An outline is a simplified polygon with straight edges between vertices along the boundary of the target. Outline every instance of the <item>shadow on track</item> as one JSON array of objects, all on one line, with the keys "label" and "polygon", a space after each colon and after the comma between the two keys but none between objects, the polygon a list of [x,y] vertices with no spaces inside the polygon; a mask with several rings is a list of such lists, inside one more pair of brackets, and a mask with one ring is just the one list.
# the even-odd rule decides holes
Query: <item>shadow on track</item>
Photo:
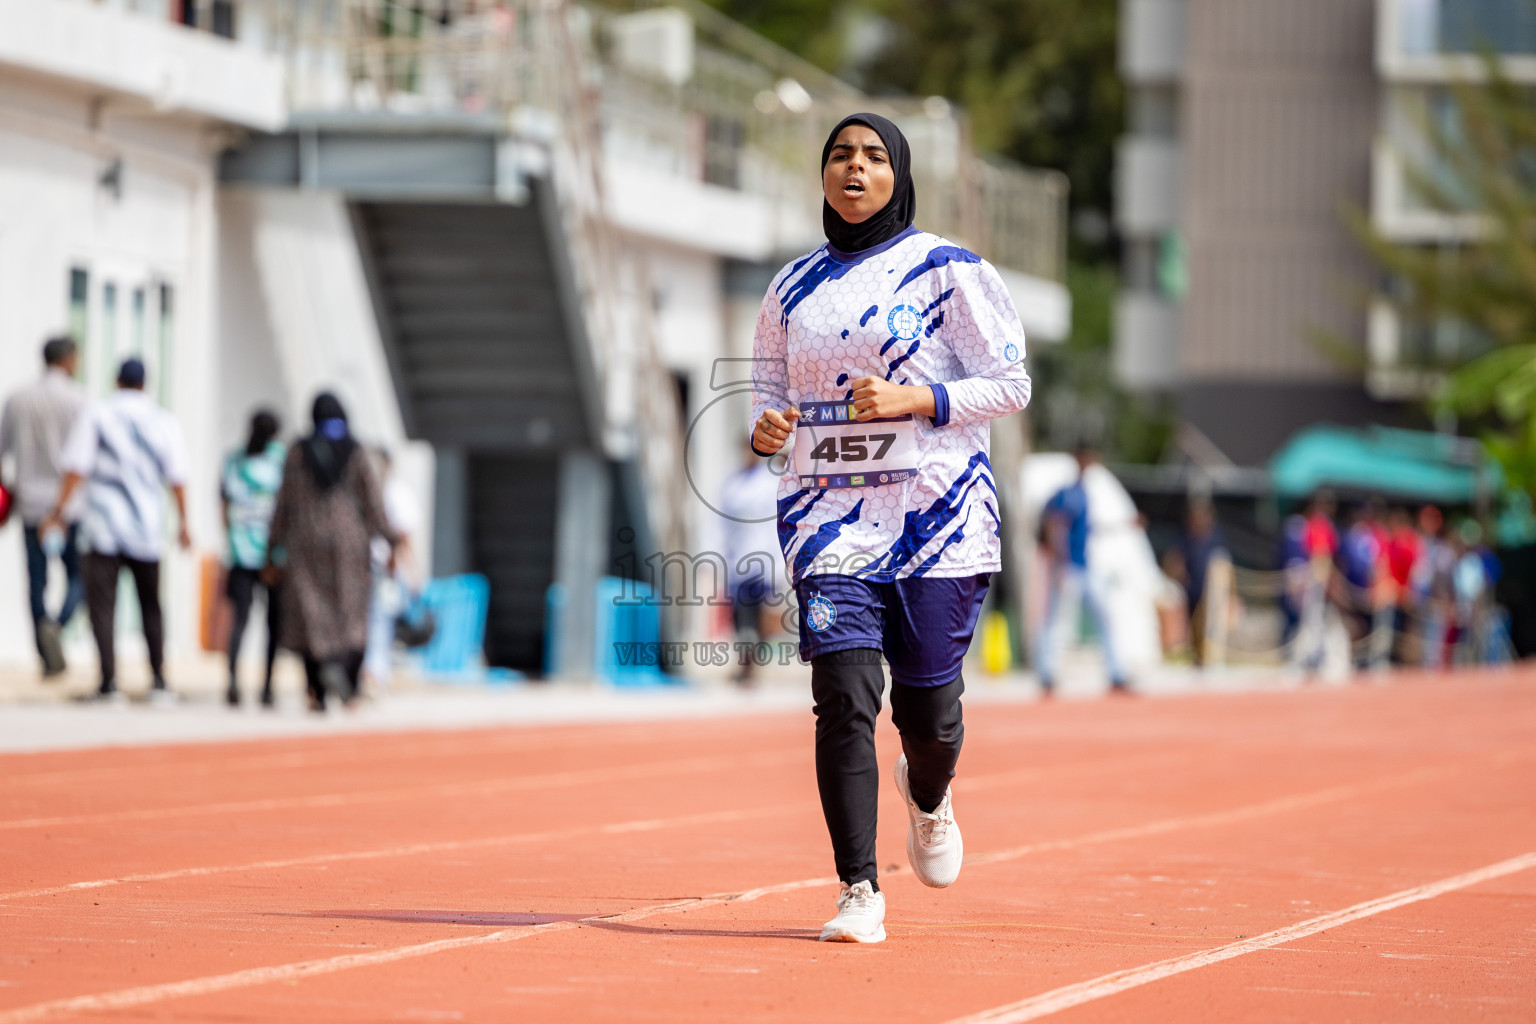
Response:
[{"label": "shadow on track", "polygon": [[386,921],[408,923],[451,924],[496,927],[536,926],[554,923],[586,920],[591,914],[564,914],[508,913],[488,911],[416,910],[378,910],[362,911],[334,910],[303,913],[271,914],[265,916]]},{"label": "shadow on track", "polygon": [[804,929],[744,930],[697,928],[684,928],[661,926],[646,926],[622,922],[587,919],[581,922],[583,926],[640,935],[685,936],[696,936],[714,938],[753,938],[798,941],[818,941],[819,930]]},{"label": "shadow on track", "polygon": [[329,919],[370,920],[407,923],[448,924],[483,927],[532,927],[562,922],[577,922],[583,926],[638,935],[689,936],[717,938],[752,938],[797,941],[817,941],[820,931],[811,929],[744,930],[651,926],[604,920],[592,914],[510,913],[487,911],[415,910],[381,910],[364,911],[344,910],[317,911],[305,913],[272,913],[265,916]]}]

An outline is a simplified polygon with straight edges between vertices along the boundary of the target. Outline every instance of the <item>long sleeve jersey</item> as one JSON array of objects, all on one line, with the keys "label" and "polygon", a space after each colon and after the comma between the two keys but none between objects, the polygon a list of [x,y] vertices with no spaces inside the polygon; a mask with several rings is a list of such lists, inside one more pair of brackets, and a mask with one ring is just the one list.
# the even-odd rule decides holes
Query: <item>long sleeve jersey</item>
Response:
[{"label": "long sleeve jersey", "polygon": [[994,268],[978,256],[935,235],[911,229],[882,245],[850,256],[825,245],[786,266],[774,279],[763,302],[754,337],[753,422],[766,410],[798,406],[806,418],[783,450],[795,461],[795,445],[815,444],[816,435],[804,426],[812,417],[846,419],[852,379],[868,375],[933,389],[936,415],[896,425],[916,433],[911,471],[827,478],[792,469],[782,475],[778,493],[778,533],[791,583],[819,574],[851,575],[878,583],[913,576],[958,577],[999,570],[1000,519],[989,459],[989,421],[1024,408],[1032,386],[1023,364],[1025,335],[1007,290]]}]

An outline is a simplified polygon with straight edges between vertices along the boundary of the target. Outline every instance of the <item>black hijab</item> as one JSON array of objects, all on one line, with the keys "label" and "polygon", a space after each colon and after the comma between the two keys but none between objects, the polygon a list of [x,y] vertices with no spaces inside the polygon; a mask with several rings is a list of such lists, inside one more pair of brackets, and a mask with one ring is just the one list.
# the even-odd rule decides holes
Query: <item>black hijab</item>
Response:
[{"label": "black hijab", "polygon": [[347,464],[358,445],[349,433],[345,410],[337,398],[330,392],[322,392],[316,397],[312,409],[314,431],[300,443],[303,461],[321,491],[329,491],[339,483]]},{"label": "black hijab", "polygon": [[890,156],[895,181],[891,198],[883,208],[861,223],[850,224],[823,198],[823,226],[825,235],[832,246],[845,253],[855,253],[881,244],[905,231],[914,222],[916,207],[915,190],[910,172],[910,152],[908,142],[897,126],[888,119],[872,113],[858,113],[846,117],[833,128],[823,148],[820,167],[823,175],[834,144],[840,132],[849,125],[857,124],[870,128],[881,138]]}]

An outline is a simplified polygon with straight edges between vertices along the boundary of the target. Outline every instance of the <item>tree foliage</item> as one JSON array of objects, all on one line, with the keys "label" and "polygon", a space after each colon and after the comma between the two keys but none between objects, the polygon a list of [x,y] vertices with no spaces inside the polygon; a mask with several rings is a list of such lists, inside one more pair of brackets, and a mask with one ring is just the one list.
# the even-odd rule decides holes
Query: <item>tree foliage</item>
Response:
[{"label": "tree foliage", "polygon": [[[711,0],[715,7],[803,57],[877,94],[940,95],[963,106],[969,114],[978,148],[1033,166],[1062,170],[1070,179],[1073,210],[1089,212],[1088,219],[1108,224],[1115,138],[1123,131],[1123,91],[1117,72],[1118,0]],[[1093,240],[1079,255],[1103,259],[1109,252],[1101,241]]]},{"label": "tree foliage", "polygon": [[1445,371],[1432,403],[1436,410],[1467,418],[1514,483],[1536,494],[1536,296],[1536,104],[1531,91],[1508,80],[1494,56],[1484,57],[1485,81],[1451,86],[1436,117],[1432,108],[1418,125],[1425,144],[1423,156],[1405,167],[1406,184],[1428,209],[1458,220],[1468,240],[1458,245],[1424,246],[1393,241],[1359,215],[1355,227],[1382,266],[1402,284],[1394,301],[1407,322],[1456,324],[1479,345],[1452,355],[1449,366],[1427,356],[1425,369]]}]

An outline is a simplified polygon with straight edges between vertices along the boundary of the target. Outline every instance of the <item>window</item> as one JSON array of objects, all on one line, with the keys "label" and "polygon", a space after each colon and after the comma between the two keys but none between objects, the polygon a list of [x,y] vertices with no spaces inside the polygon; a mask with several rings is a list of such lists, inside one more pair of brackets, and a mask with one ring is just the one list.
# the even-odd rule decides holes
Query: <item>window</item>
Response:
[{"label": "window", "polygon": [[145,354],[145,290],[142,286],[134,289],[132,297],[132,312],[130,345],[129,354],[143,358]]},{"label": "window", "polygon": [[174,290],[171,284],[160,284],[159,295],[156,394],[160,403],[169,409],[171,401],[171,375],[174,351]]},{"label": "window", "polygon": [[114,282],[105,282],[102,287],[101,303],[102,307],[100,349],[103,371],[101,375],[101,386],[104,391],[110,391],[115,380],[122,355],[119,350],[117,342],[118,315],[117,310],[118,288]]},{"label": "window", "polygon": [[1528,0],[1441,0],[1438,30],[1440,51],[1448,53],[1477,53],[1486,47],[1503,54],[1528,54],[1536,52],[1536,7]]},{"label": "window", "polygon": [[83,268],[71,268],[69,278],[69,298],[67,332],[76,345],[78,350],[84,353],[87,347],[89,323],[88,311],[89,273]]}]

